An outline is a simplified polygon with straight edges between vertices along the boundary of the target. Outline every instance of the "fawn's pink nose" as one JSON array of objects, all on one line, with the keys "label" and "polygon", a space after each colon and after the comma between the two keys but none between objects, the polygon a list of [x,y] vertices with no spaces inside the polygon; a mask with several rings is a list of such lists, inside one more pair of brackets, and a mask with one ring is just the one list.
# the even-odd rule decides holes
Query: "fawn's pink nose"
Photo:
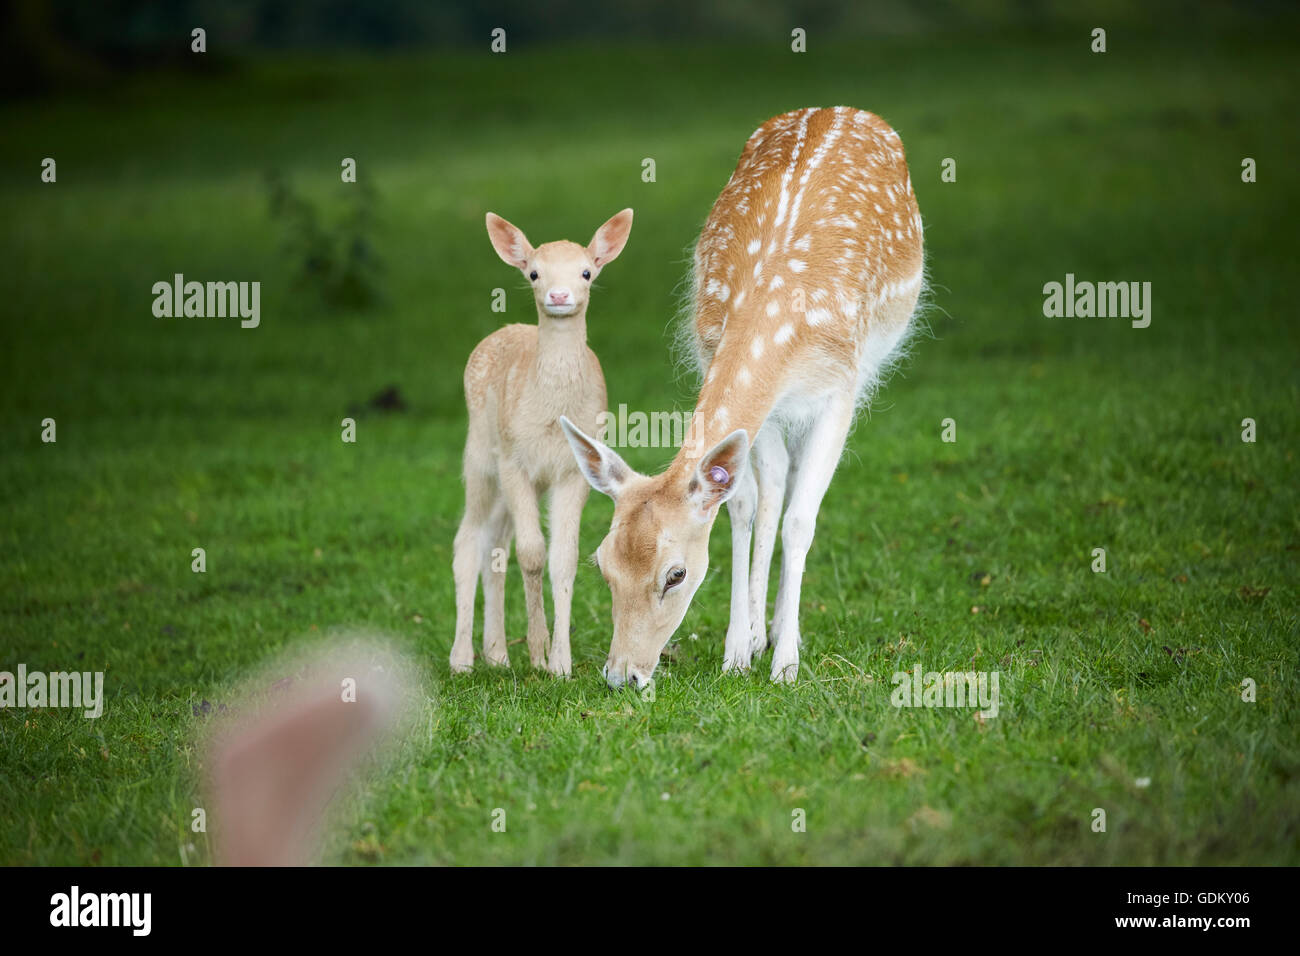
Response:
[{"label": "fawn's pink nose", "polygon": [[548,293],[550,302],[556,305],[562,305],[569,301],[571,293],[568,289],[561,289],[559,290],[553,290]]}]

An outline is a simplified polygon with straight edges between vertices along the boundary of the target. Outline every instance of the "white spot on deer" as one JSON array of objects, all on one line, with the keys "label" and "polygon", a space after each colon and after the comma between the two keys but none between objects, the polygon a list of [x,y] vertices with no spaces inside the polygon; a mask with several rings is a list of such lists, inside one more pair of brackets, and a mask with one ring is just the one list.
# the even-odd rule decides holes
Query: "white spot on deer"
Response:
[{"label": "white spot on deer", "polygon": [[795,273],[801,273],[806,269],[807,265],[803,260],[793,259],[788,261],[788,266],[791,271]]},{"label": "white spot on deer", "polygon": [[785,220],[789,203],[789,186],[793,176],[806,135],[808,120],[815,109],[809,108],[803,112],[801,117],[795,145],[791,153],[791,160],[783,175],[776,219],[773,227],[779,227]]},{"label": "white spot on deer", "polygon": [[761,239],[752,239],[747,245],[746,249],[747,253],[752,254],[756,253],[761,246]]},{"label": "white spot on deer", "polygon": [[792,324],[787,322],[780,327],[773,336],[774,345],[783,345],[793,336],[794,328]]},{"label": "white spot on deer", "polygon": [[[814,153],[799,182],[799,191],[795,198],[790,216],[784,241],[784,248],[789,249],[808,181],[842,133],[842,117],[837,115],[830,130],[826,133]],[[839,187],[833,187],[837,192]]]},{"label": "white spot on deer", "polygon": [[752,381],[752,376],[747,367],[742,366],[737,373],[737,379],[740,384],[744,386],[750,385]]},{"label": "white spot on deer", "polygon": [[832,318],[832,312],[824,308],[814,308],[808,310],[806,314],[806,321],[811,326],[816,326],[824,323],[828,321]]},{"label": "white spot on deer", "polygon": [[753,358],[757,359],[761,358],[765,347],[762,337],[756,337],[751,344],[751,353]]},{"label": "white spot on deer", "polygon": [[779,311],[779,305],[774,299],[766,305],[766,314],[770,317],[776,316]]},{"label": "white spot on deer", "polygon": [[784,277],[778,273],[772,279],[769,285],[769,290],[772,291],[776,290],[784,286]]}]

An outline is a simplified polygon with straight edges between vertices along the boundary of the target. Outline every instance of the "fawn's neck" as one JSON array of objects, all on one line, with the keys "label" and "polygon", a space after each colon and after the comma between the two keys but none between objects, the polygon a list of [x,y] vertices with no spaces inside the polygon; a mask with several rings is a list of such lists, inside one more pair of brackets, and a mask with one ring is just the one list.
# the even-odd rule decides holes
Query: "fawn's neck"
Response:
[{"label": "fawn's neck", "polygon": [[539,310],[538,327],[537,374],[540,379],[568,379],[585,368],[586,350],[586,329],[585,310],[563,317],[552,317]]}]

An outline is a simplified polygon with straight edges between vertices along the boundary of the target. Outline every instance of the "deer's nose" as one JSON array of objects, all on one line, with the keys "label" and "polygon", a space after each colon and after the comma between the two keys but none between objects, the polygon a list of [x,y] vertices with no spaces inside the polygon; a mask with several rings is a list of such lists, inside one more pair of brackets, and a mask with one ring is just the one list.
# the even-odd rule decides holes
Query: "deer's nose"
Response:
[{"label": "deer's nose", "polygon": [[548,295],[551,303],[557,305],[562,305],[569,301],[572,293],[566,288],[549,291]]}]

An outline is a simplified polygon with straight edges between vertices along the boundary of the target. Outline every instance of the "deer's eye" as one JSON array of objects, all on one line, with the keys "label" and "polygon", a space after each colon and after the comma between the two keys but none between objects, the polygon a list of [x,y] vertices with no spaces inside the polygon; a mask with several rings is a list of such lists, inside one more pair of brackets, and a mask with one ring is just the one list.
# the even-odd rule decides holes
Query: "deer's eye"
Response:
[{"label": "deer's eye", "polygon": [[530,272],[529,277],[531,281],[536,281],[538,278],[538,271],[534,270]]},{"label": "deer's eye", "polygon": [[673,588],[681,584],[686,578],[686,569],[681,566],[676,566],[668,574],[664,590],[664,593]]},{"label": "deer's eye", "polygon": [[590,280],[591,276],[590,270],[583,269],[582,276],[585,280]]}]

